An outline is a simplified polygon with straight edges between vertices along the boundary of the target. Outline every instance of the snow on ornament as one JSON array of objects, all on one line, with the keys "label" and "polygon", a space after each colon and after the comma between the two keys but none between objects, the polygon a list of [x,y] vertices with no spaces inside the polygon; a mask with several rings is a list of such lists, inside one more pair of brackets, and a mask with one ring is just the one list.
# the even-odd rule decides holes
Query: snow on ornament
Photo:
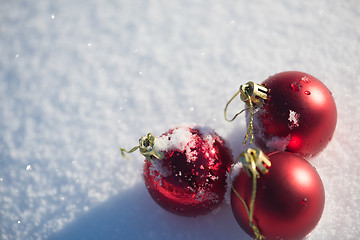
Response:
[{"label": "snow on ornament", "polygon": [[[299,154],[304,157],[314,156],[323,150],[331,140],[336,127],[337,117],[337,112],[335,102],[331,92],[322,82],[310,74],[294,71],[288,71],[279,73],[269,77],[261,85],[250,82],[240,86],[240,89],[228,103],[225,108],[224,114],[226,120],[231,121],[235,119],[242,111],[247,110],[248,120],[248,129],[245,141],[255,139],[256,145],[266,152],[277,151],[287,151]],[[227,119],[226,115],[226,111],[229,104],[239,93],[241,100],[246,103],[247,108],[235,115],[233,119]]]},{"label": "snow on ornament", "polygon": [[146,186],[151,196],[158,205],[171,212],[179,215],[188,216],[195,216],[205,214],[210,212],[216,208],[222,203],[227,187],[227,174],[232,163],[232,155],[230,150],[226,145],[223,139],[210,128],[193,125],[183,125],[169,130],[157,138],[150,133],[139,140],[139,146],[128,151],[121,149],[122,153],[127,152],[132,152],[138,149],[146,157],[144,165],[143,174]]},{"label": "snow on ornament", "polygon": [[324,188],[321,179],[316,170],[310,163],[301,157],[289,152],[276,152],[266,155],[258,148],[250,148],[239,156],[242,164],[242,168],[234,174],[235,171],[231,171],[230,176],[231,180],[231,205],[234,216],[241,228],[249,235],[256,239],[302,239],[315,228],[321,218],[324,207],[325,199]]}]

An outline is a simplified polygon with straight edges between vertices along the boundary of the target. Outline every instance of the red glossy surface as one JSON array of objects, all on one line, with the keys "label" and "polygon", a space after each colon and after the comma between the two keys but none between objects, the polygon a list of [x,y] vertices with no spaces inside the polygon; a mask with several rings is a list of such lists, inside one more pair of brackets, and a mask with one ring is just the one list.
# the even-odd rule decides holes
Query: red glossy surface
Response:
[{"label": "red glossy surface", "polygon": [[[266,239],[301,239],[314,229],[321,217],[323,211],[325,200],[325,195],[322,182],[315,168],[303,158],[288,152],[276,152],[268,155],[272,164],[267,174],[261,176],[257,181],[257,189],[254,207],[254,222]],[[231,204],[234,215],[241,228],[245,230],[249,235],[254,236],[252,229],[249,225],[249,218],[241,200],[232,191],[231,196]],[[241,168],[239,175],[235,177],[233,185],[237,191],[245,200],[249,207],[252,190],[252,178],[247,176]]]},{"label": "red glossy surface", "polygon": [[325,148],[331,139],[335,130],[337,119],[337,112],[335,102],[330,91],[323,83],[311,75],[301,72],[290,71],[276,74],[270,77],[262,83],[270,90],[269,98],[254,116],[254,134],[256,144],[265,151],[270,151],[283,150],[298,153],[303,156],[311,156],[317,154]]},{"label": "red glossy surface", "polygon": [[[195,141],[195,148],[192,148],[190,152],[170,151],[165,152],[165,158],[161,160],[154,159],[156,166],[146,160],[144,167],[144,175],[145,183],[151,196],[160,206],[169,211],[176,214],[186,216],[195,216],[208,213],[217,207],[223,201],[227,183],[226,173],[229,169],[232,163],[232,155],[229,149],[225,145],[223,140],[216,134],[211,134],[214,141],[210,144],[204,138],[200,131],[195,128],[190,129],[192,135],[190,141]],[[169,136],[169,141],[172,141],[171,136],[172,130],[164,134]]]}]

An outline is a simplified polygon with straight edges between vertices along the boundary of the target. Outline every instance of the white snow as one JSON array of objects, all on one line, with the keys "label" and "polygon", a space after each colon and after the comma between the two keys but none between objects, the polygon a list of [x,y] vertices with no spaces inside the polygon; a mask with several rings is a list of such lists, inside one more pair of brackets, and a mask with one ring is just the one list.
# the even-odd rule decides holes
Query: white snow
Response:
[{"label": "white snow", "polygon": [[[326,193],[326,203],[321,221],[307,239],[358,239],[360,216],[360,161],[356,160],[360,153],[359,101],[360,51],[359,45],[360,28],[356,27],[360,21],[360,6],[357,0],[341,1],[284,1],[220,1],[216,0],[172,1],[79,0],[47,1],[20,0],[16,1],[2,1],[0,11],[0,240],[22,239],[157,239],[249,239],[233,218],[230,206],[226,203],[214,214],[193,218],[180,217],[167,212],[154,203],[144,185],[142,177],[143,156],[133,152],[131,160],[120,157],[120,147],[131,149],[140,137],[151,131],[156,137],[175,125],[191,122],[212,128],[230,144],[235,158],[245,148],[241,143],[246,130],[245,113],[230,124],[223,119],[223,110],[227,101],[240,86],[249,81],[261,82],[269,76],[281,71],[292,70],[304,71],[318,78],[331,90],[337,105],[338,115],[337,129],[331,142],[321,154],[311,160],[322,178]],[[245,106],[236,98],[228,115],[232,115]]]},{"label": "white snow", "polygon": [[277,151],[279,150],[284,151],[289,143],[289,142],[291,139],[291,134],[290,134],[285,137],[273,136],[266,142],[266,147],[271,151]]},{"label": "white snow", "polygon": [[192,127],[192,124],[189,125],[185,125],[172,127],[174,129],[172,133],[162,136],[158,137],[155,142],[155,148],[160,151],[164,152],[173,150],[177,150],[181,151],[188,150],[190,151],[190,148],[194,148],[196,144],[194,140],[193,135],[188,127]]},{"label": "white snow", "polygon": [[291,129],[295,129],[293,128],[299,127],[299,122],[300,114],[294,111],[290,110],[289,111],[289,117],[288,119],[290,123],[289,124],[289,128]]},{"label": "white snow", "polygon": [[242,163],[239,161],[232,165],[231,170],[227,175],[228,176],[227,189],[226,193],[225,194],[225,200],[226,204],[230,205],[231,201],[231,193],[232,189],[231,187],[232,183],[239,174],[242,167]]}]

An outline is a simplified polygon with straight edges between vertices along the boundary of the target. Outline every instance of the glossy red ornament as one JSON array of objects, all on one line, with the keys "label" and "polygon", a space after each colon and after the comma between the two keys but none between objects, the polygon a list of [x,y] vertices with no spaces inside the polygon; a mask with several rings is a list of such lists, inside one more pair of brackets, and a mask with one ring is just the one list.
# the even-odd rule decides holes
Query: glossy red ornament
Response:
[{"label": "glossy red ornament", "polygon": [[268,98],[254,115],[254,131],[255,143],[266,152],[282,150],[298,153],[303,156],[310,156],[315,155],[324,149],[332,138],[336,126],[337,118],[337,112],[335,103],[332,94],[326,86],[316,78],[306,73],[294,71],[289,71],[276,74],[271,76],[261,84],[269,90]]},{"label": "glossy red ornament", "polygon": [[232,163],[232,155],[230,150],[226,146],[224,140],[220,137],[212,130],[208,128],[196,126],[184,126],[172,129],[162,135],[156,140],[155,145],[159,151],[164,154],[164,158],[160,160],[152,157],[152,161],[145,160],[144,170],[143,174],[147,188],[151,196],[160,206],[169,211],[176,214],[186,216],[195,216],[208,213],[220,205],[224,198],[227,185],[227,179],[226,174]]},{"label": "glossy red ornament", "polygon": [[[253,220],[262,235],[267,239],[301,239],[314,229],[322,216],[325,200],[324,188],[321,179],[316,170],[311,164],[301,157],[292,153],[286,152],[275,152],[268,155],[271,165],[268,172],[257,179],[257,188],[254,206]],[[249,226],[249,217],[242,202],[238,196],[232,190],[231,195],[231,204],[233,213],[237,221],[243,230],[252,237],[254,237],[253,229]],[[234,178],[233,185],[236,190],[249,206],[252,192],[252,177],[247,176],[243,168],[241,168],[239,174]]]}]

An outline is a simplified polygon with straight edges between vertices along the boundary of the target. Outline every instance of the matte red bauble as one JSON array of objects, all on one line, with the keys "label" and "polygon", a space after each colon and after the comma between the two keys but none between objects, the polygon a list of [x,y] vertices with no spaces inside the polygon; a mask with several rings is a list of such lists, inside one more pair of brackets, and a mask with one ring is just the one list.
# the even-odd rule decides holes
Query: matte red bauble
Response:
[{"label": "matte red bauble", "polygon": [[[304,237],[315,228],[321,217],[324,207],[325,199],[324,188],[321,180],[315,168],[303,158],[292,153],[286,152],[276,152],[268,155],[271,165],[267,173],[257,178],[256,185],[256,193],[253,211],[253,222],[266,239],[300,239]],[[234,216],[243,230],[254,238],[254,231],[249,224],[249,216],[243,203],[237,195],[232,190],[231,195],[231,204]],[[244,200],[249,207],[251,198],[253,192],[252,177],[248,176],[242,167],[239,173],[233,180],[233,187]]]},{"label": "matte red bauble", "polygon": [[227,185],[227,179],[226,174],[232,163],[232,155],[229,149],[225,145],[224,140],[217,135],[214,131],[208,128],[196,126],[184,126],[172,129],[162,135],[154,141],[153,151],[155,155],[151,155],[145,161],[143,174],[146,186],[151,196],[160,206],[169,211],[176,214],[186,216],[195,216],[208,213],[220,205],[224,198]]},{"label": "matte red bauble", "polygon": [[298,153],[303,156],[311,156],[316,154],[323,150],[332,138],[336,126],[337,118],[337,112],[335,103],[332,94],[324,84],[316,78],[306,73],[294,71],[289,71],[276,74],[268,78],[261,84],[268,89],[267,98],[264,103],[254,115],[254,131],[255,143],[265,151],[283,150]]}]

